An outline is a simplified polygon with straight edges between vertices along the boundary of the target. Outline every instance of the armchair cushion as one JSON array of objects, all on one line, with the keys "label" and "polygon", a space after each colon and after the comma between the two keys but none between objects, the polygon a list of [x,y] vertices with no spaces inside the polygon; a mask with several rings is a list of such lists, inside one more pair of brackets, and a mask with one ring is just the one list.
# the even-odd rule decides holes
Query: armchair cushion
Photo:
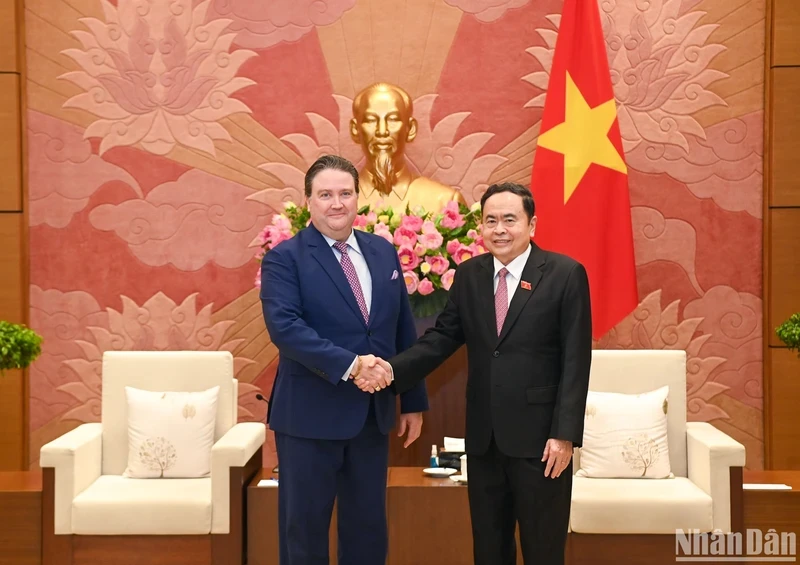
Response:
[{"label": "armchair cushion", "polygon": [[126,386],[128,425],[128,461],[123,476],[130,478],[197,478],[210,476],[211,456],[217,413],[219,385],[200,392],[176,392],[148,391]]},{"label": "armchair cushion", "polygon": [[671,477],[667,419],[669,386],[663,386],[655,390],[638,394],[589,391],[587,399],[583,443],[579,460],[580,468],[575,476],[601,478],[640,478],[655,479]]},{"label": "armchair cushion", "polygon": [[201,535],[210,533],[212,516],[211,479],[175,479],[163,480],[133,479],[112,475],[103,475],[73,500],[72,508],[73,533],[88,535]]},{"label": "armchair cushion", "polygon": [[677,477],[671,480],[645,481],[638,479],[600,479],[574,476],[573,483],[570,525],[573,532],[580,533],[674,534],[676,529],[697,529],[704,533],[712,531],[712,498],[687,478]]}]

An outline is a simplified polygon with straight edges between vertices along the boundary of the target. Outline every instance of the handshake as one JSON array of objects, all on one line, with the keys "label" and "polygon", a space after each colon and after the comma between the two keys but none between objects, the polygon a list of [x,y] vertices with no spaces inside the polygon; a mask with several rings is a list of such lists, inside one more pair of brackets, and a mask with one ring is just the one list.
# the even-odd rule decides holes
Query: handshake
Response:
[{"label": "handshake", "polygon": [[372,394],[390,386],[393,379],[393,372],[391,367],[388,362],[373,355],[363,355],[358,357],[355,370],[350,376],[358,388],[363,391]]}]

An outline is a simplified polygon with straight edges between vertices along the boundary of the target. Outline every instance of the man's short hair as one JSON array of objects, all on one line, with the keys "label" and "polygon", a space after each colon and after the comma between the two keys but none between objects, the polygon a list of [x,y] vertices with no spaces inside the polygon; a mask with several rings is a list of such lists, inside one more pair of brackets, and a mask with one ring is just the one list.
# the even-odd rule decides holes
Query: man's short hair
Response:
[{"label": "man's short hair", "polygon": [[325,170],[329,169],[341,171],[348,173],[353,177],[356,195],[359,193],[359,177],[357,169],[350,161],[343,157],[336,155],[323,155],[314,162],[308,170],[305,176],[304,187],[305,197],[310,198],[312,191],[312,183],[317,174]]},{"label": "man's short hair", "polygon": [[482,211],[485,206],[485,202],[492,196],[499,193],[510,192],[522,197],[524,210],[527,216],[529,222],[535,214],[535,204],[531,190],[520,184],[509,182],[502,182],[504,183],[494,184],[489,187],[483,195],[480,202]]}]

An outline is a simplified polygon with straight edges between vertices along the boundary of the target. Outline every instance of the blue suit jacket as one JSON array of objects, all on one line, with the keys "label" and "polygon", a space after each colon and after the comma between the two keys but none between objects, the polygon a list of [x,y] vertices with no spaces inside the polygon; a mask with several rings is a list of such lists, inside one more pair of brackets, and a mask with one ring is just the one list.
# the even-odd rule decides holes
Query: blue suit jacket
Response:
[{"label": "blue suit jacket", "polygon": [[[396,395],[391,388],[370,395],[359,390],[351,380],[341,380],[356,355],[374,354],[385,359],[406,350],[416,339],[416,330],[397,252],[393,245],[379,236],[355,230],[355,235],[372,277],[372,296],[369,324],[365,323],[350,286],[334,253],[321,234],[312,224],[269,251],[262,262],[260,295],[267,328],[280,356],[276,379],[271,395],[267,420],[273,431],[300,437],[319,439],[348,439],[358,435],[365,422],[370,402],[375,401],[375,413],[380,430],[385,434],[394,426]],[[401,413],[422,412],[429,408],[424,382],[420,384],[401,396]]]}]

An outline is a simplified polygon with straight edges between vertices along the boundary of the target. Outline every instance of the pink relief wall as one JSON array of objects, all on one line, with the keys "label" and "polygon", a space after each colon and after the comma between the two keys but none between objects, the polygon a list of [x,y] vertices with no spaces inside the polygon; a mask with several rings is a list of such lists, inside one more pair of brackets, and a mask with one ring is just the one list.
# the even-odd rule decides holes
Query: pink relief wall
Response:
[{"label": "pink relief wall", "polygon": [[[286,200],[300,202],[303,171],[321,152],[338,152],[358,162],[362,159],[346,128],[355,92],[379,79],[398,83],[412,93],[420,131],[407,156],[422,173],[460,189],[472,203],[490,183],[509,179],[528,183],[561,8],[561,0],[424,0],[413,2],[346,0],[289,2],[166,0],[55,0],[26,6],[30,193],[31,325],[45,336],[44,354],[31,371],[31,452],[34,464],[41,445],[79,423],[99,419],[100,358],[108,349],[225,349],[235,355],[242,420],[264,419],[265,409],[254,393],[270,391],[277,353],[266,334],[253,281],[257,268],[252,240]],[[599,0],[628,165],[641,305],[596,345],[611,348],[681,348],[689,354],[689,417],[713,423],[747,445],[749,467],[762,467],[761,255],[763,0]],[[271,437],[265,459],[275,461]]]}]

